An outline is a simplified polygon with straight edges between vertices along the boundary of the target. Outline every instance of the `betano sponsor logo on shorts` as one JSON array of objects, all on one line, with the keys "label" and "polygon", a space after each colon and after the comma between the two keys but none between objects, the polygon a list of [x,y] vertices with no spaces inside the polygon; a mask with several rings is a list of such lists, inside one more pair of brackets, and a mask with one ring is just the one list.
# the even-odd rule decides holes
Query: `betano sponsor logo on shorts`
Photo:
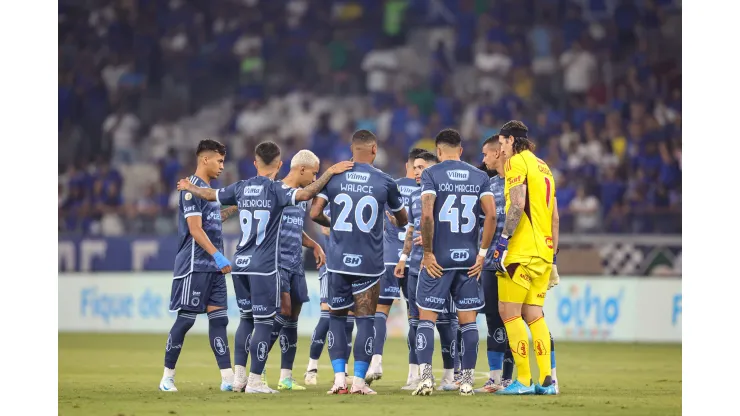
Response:
[{"label": "betano sponsor logo on shorts", "polygon": [[623,300],[624,288],[620,287],[619,290],[596,290],[590,283],[582,286],[573,284],[565,290],[558,291],[557,302],[557,317],[559,321],[565,328],[566,337],[586,339],[608,339],[612,333],[614,326],[618,323],[620,316],[620,306]]}]

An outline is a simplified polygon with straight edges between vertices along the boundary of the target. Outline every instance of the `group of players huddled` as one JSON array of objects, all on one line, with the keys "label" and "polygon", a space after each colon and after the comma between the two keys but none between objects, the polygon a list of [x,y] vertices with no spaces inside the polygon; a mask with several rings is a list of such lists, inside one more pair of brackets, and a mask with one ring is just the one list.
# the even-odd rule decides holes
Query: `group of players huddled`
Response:
[{"label": "group of players huddled", "polygon": [[[297,344],[297,324],[302,304],[308,300],[301,247],[312,249],[319,268],[321,316],[313,334],[305,384],[317,385],[318,360],[326,343],[334,373],[334,383],[328,394],[377,394],[369,386],[383,377],[382,358],[386,334],[386,320],[395,299],[405,298],[408,317],[409,375],[403,388],[415,395],[431,395],[436,384],[431,365],[435,342],[434,327],[439,334],[444,371],[436,390],[508,395],[559,394],[556,378],[554,344],[542,313],[547,290],[560,281],[555,264],[559,230],[554,178],[548,166],[534,155],[534,145],[527,137],[528,129],[521,121],[511,120],[482,145],[483,161],[479,169],[460,160],[462,139],[457,131],[445,128],[436,135],[436,155],[420,148],[409,151],[405,177],[396,180],[373,166],[379,145],[372,131],[358,130],[351,139],[352,160],[335,164],[317,178],[320,162],[314,153],[303,149],[292,158],[289,173],[281,180],[275,180],[282,165],[280,148],[273,142],[261,142],[254,151],[257,175],[217,190],[208,186],[223,170],[226,147],[215,140],[201,140],[196,152],[198,162],[195,174],[179,181],[179,247],[176,258],[169,310],[179,312],[168,337],[160,390],[175,391],[175,367],[187,332],[198,314],[208,313],[210,343],[222,375],[221,390],[276,394],[266,383],[265,364],[269,353],[278,339],[281,352],[280,390],[306,390],[292,376]],[[485,315],[488,329],[487,346],[490,377],[481,388],[473,389],[479,339],[476,317],[481,310]],[[231,273],[241,320],[236,332],[233,370],[227,336],[227,293],[225,275]],[[223,255],[222,222],[237,215],[242,234],[232,261]],[[323,248],[302,230],[306,212],[327,237]],[[529,327],[540,379],[531,380]],[[354,350],[353,378],[348,386],[348,358]],[[514,364],[517,368],[517,379],[512,379]],[[246,367],[249,354],[252,358],[248,373]]]}]

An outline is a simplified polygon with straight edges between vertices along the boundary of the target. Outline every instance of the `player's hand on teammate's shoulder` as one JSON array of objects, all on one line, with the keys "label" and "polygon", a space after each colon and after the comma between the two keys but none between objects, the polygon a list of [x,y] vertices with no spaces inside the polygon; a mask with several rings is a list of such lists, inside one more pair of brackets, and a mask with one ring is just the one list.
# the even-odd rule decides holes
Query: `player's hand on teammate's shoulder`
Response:
[{"label": "player's hand on teammate's shoulder", "polygon": [[392,215],[391,215],[389,211],[385,211],[386,216],[393,226],[398,227],[398,224],[396,218]]},{"label": "player's hand on teammate's shoulder", "polygon": [[180,191],[184,191],[189,190],[194,186],[190,181],[188,178],[183,178],[178,181],[177,186],[177,190]]},{"label": "player's hand on teammate's shoulder", "polygon": [[329,168],[327,171],[330,173],[334,175],[345,172],[345,171],[349,170],[354,166],[354,162],[350,161],[344,161],[337,163]]},{"label": "player's hand on teammate's shoulder", "polygon": [[433,253],[429,253],[425,252],[423,256],[422,263],[423,267],[426,268],[429,275],[434,278],[438,278],[442,277],[442,267],[437,263],[436,258]]},{"label": "player's hand on teammate's shoulder", "polygon": [[479,279],[484,263],[486,257],[478,255],[476,258],[475,264],[469,268],[468,275],[470,277],[474,277],[477,279]]},{"label": "player's hand on teammate's shoulder", "polygon": [[325,253],[322,248],[319,244],[315,244],[314,248],[313,249],[313,253],[316,260],[316,265],[317,269],[322,267],[322,266],[326,264],[326,257]]}]

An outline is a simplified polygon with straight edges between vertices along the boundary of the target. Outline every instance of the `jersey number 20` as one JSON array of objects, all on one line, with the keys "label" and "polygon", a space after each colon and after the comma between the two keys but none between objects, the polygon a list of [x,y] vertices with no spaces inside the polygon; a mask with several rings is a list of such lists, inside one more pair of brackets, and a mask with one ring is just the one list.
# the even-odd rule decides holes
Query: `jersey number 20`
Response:
[{"label": "jersey number 20", "polygon": [[[369,233],[375,225],[378,215],[378,202],[373,196],[367,195],[361,198],[354,207],[354,222],[360,230],[365,233]],[[353,231],[353,224],[347,221],[353,208],[353,201],[348,194],[341,193],[335,196],[334,203],[343,206],[337,217],[333,230],[340,231],[349,232]],[[370,207],[371,215],[366,223],[363,218],[363,212],[366,207]]]}]

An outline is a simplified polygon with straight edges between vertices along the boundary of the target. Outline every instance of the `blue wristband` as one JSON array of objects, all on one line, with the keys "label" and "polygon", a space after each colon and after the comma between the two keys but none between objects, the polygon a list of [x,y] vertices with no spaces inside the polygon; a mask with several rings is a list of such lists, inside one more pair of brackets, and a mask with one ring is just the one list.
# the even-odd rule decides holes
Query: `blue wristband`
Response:
[{"label": "blue wristband", "polygon": [[556,254],[554,254],[553,257],[553,262],[551,263],[556,264]]},{"label": "blue wristband", "polygon": [[213,254],[213,257],[216,263],[218,268],[221,269],[227,266],[231,265],[229,261],[222,253],[217,251],[217,252]]}]

